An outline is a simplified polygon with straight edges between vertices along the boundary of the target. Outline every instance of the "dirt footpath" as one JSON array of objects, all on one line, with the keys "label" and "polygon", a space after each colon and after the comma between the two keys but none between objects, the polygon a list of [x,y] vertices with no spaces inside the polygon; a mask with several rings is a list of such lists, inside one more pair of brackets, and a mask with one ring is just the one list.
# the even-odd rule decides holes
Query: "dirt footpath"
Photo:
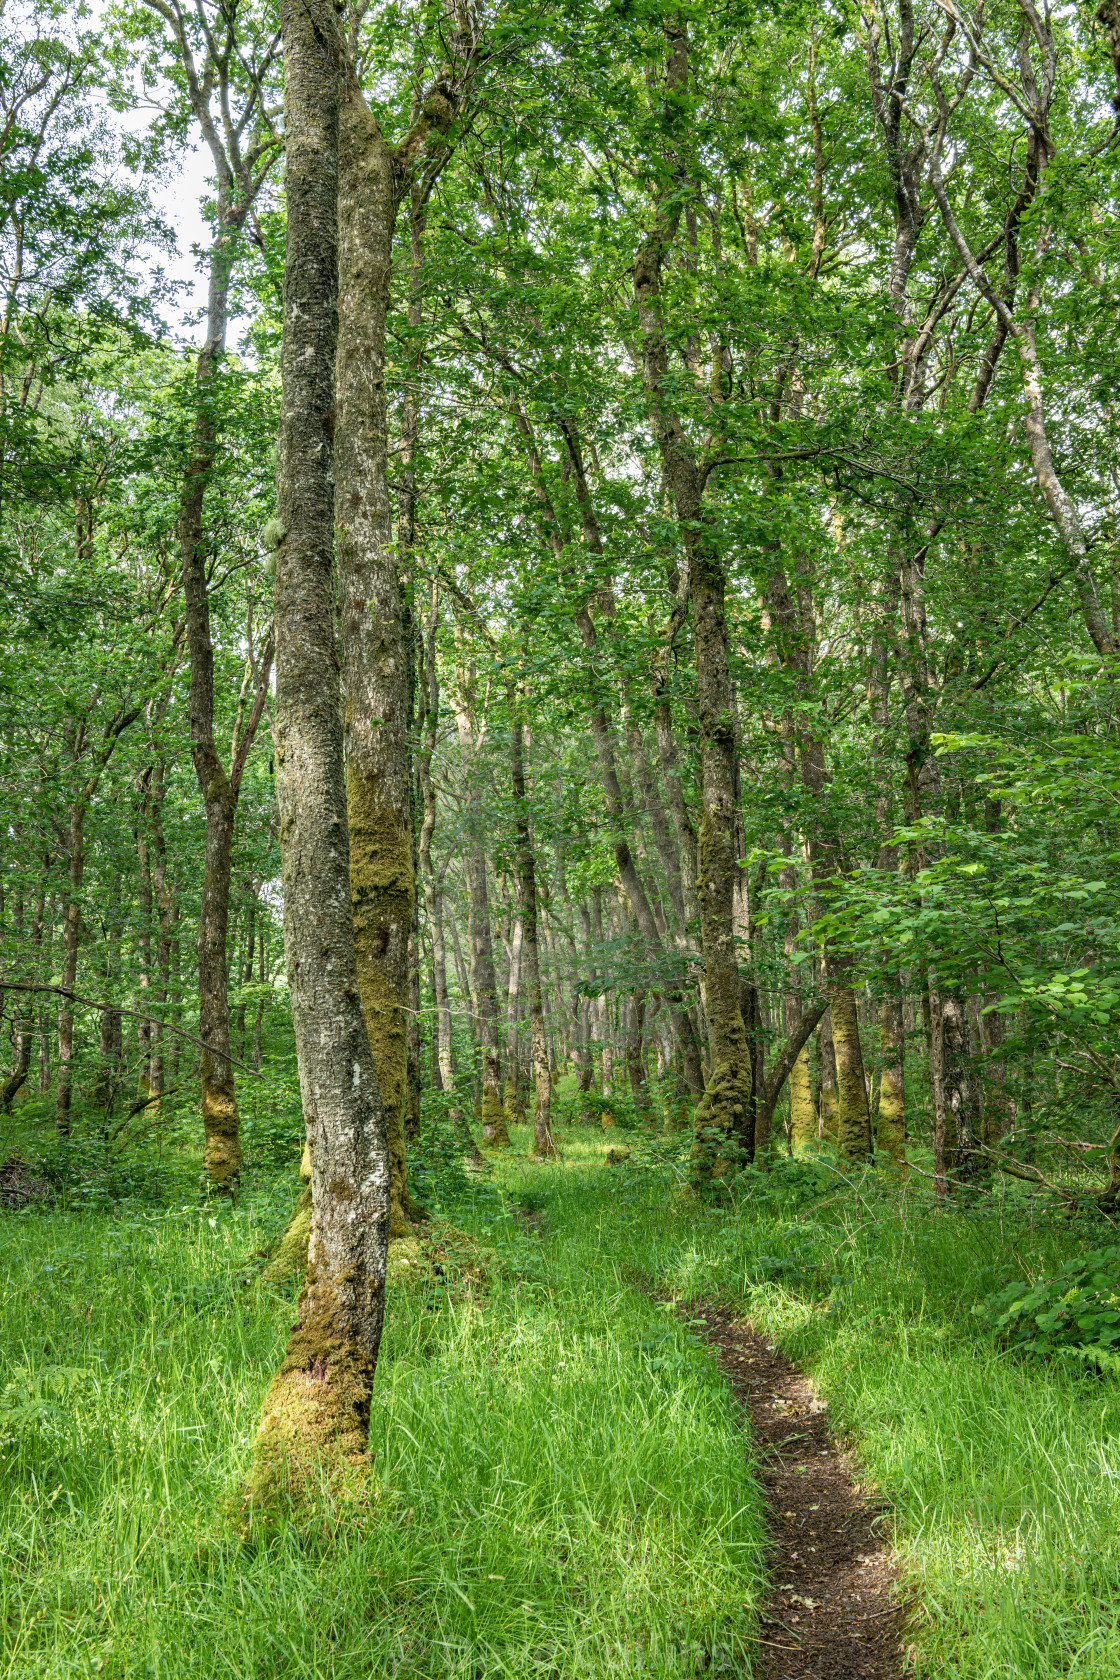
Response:
[{"label": "dirt footpath", "polygon": [[690,1320],[705,1336],[751,1417],[767,1508],[771,1588],[761,1608],[759,1680],[901,1680],[904,1667],[900,1636],[903,1613],[896,1562],[879,1530],[882,1505],[862,1494],[831,1437],[827,1407],[808,1378],[745,1323],[702,1303],[690,1307]]}]

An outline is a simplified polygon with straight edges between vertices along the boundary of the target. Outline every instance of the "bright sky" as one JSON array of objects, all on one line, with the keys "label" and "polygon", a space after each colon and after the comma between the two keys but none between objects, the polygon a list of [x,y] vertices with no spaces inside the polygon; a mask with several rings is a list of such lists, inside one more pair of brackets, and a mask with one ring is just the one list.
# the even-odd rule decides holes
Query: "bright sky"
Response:
[{"label": "bright sky", "polygon": [[182,293],[178,308],[167,312],[169,324],[177,334],[185,330],[193,341],[200,338],[199,328],[183,326],[205,303],[205,278],[192,251],[193,246],[206,247],[209,241],[209,231],[200,212],[200,201],[206,196],[209,160],[201,150],[183,153],[179,172],[164,184],[154,188],[152,195],[156,210],[176,230],[178,251],[175,259],[166,265],[171,278],[190,287]]}]

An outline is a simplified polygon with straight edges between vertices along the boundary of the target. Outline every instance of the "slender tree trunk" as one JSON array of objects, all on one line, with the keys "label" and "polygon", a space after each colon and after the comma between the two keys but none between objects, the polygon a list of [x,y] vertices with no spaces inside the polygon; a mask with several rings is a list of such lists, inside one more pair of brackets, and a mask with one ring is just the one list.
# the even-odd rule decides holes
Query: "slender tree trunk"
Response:
[{"label": "slender tree trunk", "polygon": [[[148,823],[150,800],[150,776],[145,774],[139,825],[136,832],[136,843],[139,866],[138,889],[140,917],[137,939],[141,965],[138,980],[140,1009],[146,1011],[152,1007],[152,916],[153,898]],[[138,1061],[137,1094],[142,1097],[149,1096],[151,1088],[152,1023],[145,1013],[136,1022]]]},{"label": "slender tree trunk", "polygon": [[361,1001],[354,936],[332,579],[334,512],[331,438],[335,421],[335,358],[337,341],[339,114],[343,90],[343,48],[335,12],[319,0],[283,1],[282,16],[285,74],[287,238],[284,275],[283,392],[278,458],[277,677],[276,739],[286,958],[311,1170],[312,1207],[307,1273],[284,1359],[264,1401],[252,1489],[259,1496],[312,1479],[320,1462],[357,1461],[365,1454],[372,1382],[381,1335],[390,1208],[390,1168],[385,1119]]},{"label": "slender tree trunk", "polygon": [[824,1017],[820,1033],[821,1071],[819,1136],[821,1140],[836,1144],[838,1132],[838,1103],[836,1059],[830,1010]]},{"label": "slender tree trunk", "polygon": [[400,192],[396,162],[357,87],[349,87],[341,117],[339,346],[335,461],[340,640],[346,712],[346,763],[352,893],[362,1001],[386,1114],[392,1165],[392,1237],[404,1236],[410,1227],[405,1158],[408,1069],[409,944],[414,892],[408,737],[409,675],[388,483],[384,359],[392,242]]},{"label": "slender tree trunk", "polygon": [[864,1161],[871,1154],[871,1130],[867,1088],[857,1016],[855,995],[850,985],[842,981],[833,984],[830,994],[830,1012],[835,1056],[838,1103],[837,1148],[845,1161]]},{"label": "slender tree trunk", "polygon": [[981,1132],[977,1087],[970,1052],[967,1009],[964,999],[956,991],[945,989],[941,994],[942,1043],[941,1079],[943,1084],[946,1115],[946,1166],[958,1182],[975,1178],[981,1159],[975,1147]]},{"label": "slender tree trunk", "polygon": [[[73,990],[76,979],[82,923],[81,900],[85,860],[84,827],[84,805],[78,804],[72,808],[67,843],[69,874],[69,890],[63,905],[63,942],[60,984],[65,991]],[[56,1099],[56,1124],[60,1134],[69,1135],[71,1122],[75,1013],[73,1004],[64,995],[58,1002],[58,1061]]]},{"label": "slender tree trunk", "polygon": [[504,1096],[504,1108],[507,1126],[518,1124],[521,1108],[518,1075],[518,1014],[524,932],[523,913],[515,917],[510,946],[509,976],[507,988],[506,1029],[506,1072]]},{"label": "slender tree trunk", "polygon": [[791,1154],[796,1157],[810,1152],[816,1143],[818,1131],[813,1101],[811,1069],[808,1046],[804,1045],[799,1053],[790,1074],[790,1092],[791,1114],[790,1146]]},{"label": "slender tree trunk", "polygon": [[539,959],[536,871],[531,835],[524,769],[523,725],[519,697],[511,693],[511,777],[514,802],[521,904],[522,936],[522,953],[528,997],[535,1096],[533,1155],[539,1159],[556,1155],[550,1127],[552,1085],[545,1028]]},{"label": "slender tree trunk", "polygon": [[[35,996],[28,992],[16,1005],[17,1012],[14,1027],[13,1060],[10,1074],[0,1086],[0,1113],[10,1114],[15,1097],[26,1082],[30,1070],[32,1045],[35,1027]],[[33,983],[41,979],[40,968],[45,912],[45,884],[41,879],[36,894],[29,935],[29,957],[26,978]],[[23,903],[22,894],[16,919],[16,940],[22,940]]]},{"label": "slender tree trunk", "polygon": [[941,993],[931,978],[927,992],[929,1011],[929,1069],[933,1116],[932,1138],[935,1190],[939,1200],[947,1196],[949,1169],[952,1161],[953,1141],[950,1130],[952,1117],[947,1104],[944,1070],[944,1036]]},{"label": "slender tree trunk", "polygon": [[[655,206],[655,228],[635,254],[632,279],[642,350],[642,369],[649,417],[688,561],[699,710],[702,807],[697,868],[705,989],[712,1071],[694,1118],[693,1175],[703,1184],[730,1175],[738,1161],[740,1135],[751,1094],[750,1050],[741,1011],[739,977],[733,925],[733,900],[737,866],[734,838],[735,718],[729,670],[725,576],[715,531],[711,529],[703,499],[703,483],[691,441],[674,405],[661,290],[662,266],[672,244],[682,207],[679,195],[665,194]],[[681,97],[689,85],[688,35],[682,22],[666,21],[665,97]]]},{"label": "slender tree trunk", "polygon": [[498,1018],[485,853],[478,794],[475,731],[470,705],[474,677],[467,677],[456,700],[456,715],[460,744],[467,776],[467,814],[468,836],[464,862],[469,882],[471,917],[471,990],[474,997],[482,1079],[481,1112],[484,1138],[492,1147],[507,1148],[510,1144],[502,1100]]},{"label": "slender tree trunk", "polygon": [[881,1048],[880,1083],[876,1130],[876,1149],[890,1157],[895,1166],[906,1170],[905,1030],[901,989],[892,984],[879,1003],[879,1017]]},{"label": "slender tree trunk", "polygon": [[157,757],[153,771],[151,795],[152,861],[152,882],[156,924],[155,984],[153,990],[153,1015],[149,1085],[154,1094],[161,1095],[165,1088],[164,1043],[161,1023],[168,1008],[171,985],[171,950],[173,934],[172,903],[174,899],[167,880],[166,842],[162,819],[166,788],[166,765]]}]

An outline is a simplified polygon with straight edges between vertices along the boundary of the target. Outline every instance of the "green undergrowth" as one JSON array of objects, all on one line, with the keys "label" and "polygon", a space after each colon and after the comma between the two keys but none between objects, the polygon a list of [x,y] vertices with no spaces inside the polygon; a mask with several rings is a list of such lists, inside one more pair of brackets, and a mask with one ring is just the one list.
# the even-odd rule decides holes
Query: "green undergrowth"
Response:
[{"label": "green undergrowth", "polygon": [[[1120,1379],[1082,1366],[1024,1356],[988,1331],[975,1306],[1017,1279],[1032,1285],[1108,1240],[1108,1227],[1033,1205],[1028,1197],[977,1198],[970,1207],[937,1211],[919,1183],[903,1194],[871,1178],[857,1185],[836,1184],[824,1169],[787,1162],[776,1174],[745,1174],[736,1208],[701,1209],[683,1185],[683,1161],[654,1146],[611,1172],[616,1195],[608,1251],[624,1275],[647,1279],[683,1300],[713,1299],[746,1312],[792,1356],[807,1363],[868,1480],[885,1494],[912,1604],[907,1644],[918,1674],[976,1680],[1069,1676],[1076,1680],[1115,1680],[1120,1673]],[[556,1184],[551,1194],[555,1220],[564,1224],[575,1189]]]},{"label": "green undergrowth", "polygon": [[1017,1349],[980,1305],[1024,1284],[1045,1308],[1060,1269],[1109,1244],[1108,1229],[1060,1216],[1015,1192],[937,1211],[920,1181],[840,1183],[827,1162],[741,1175],[732,1207],[703,1207],[686,1185],[688,1140],[628,1136],[629,1160],[608,1166],[611,1130],[563,1128],[559,1162],[532,1162],[525,1127],[481,1175],[464,1173],[456,1144],[436,1127],[416,1172],[436,1219],[395,1279],[372,1413],[370,1477],[363,1497],[339,1511],[325,1500],[255,1544],[240,1539],[228,1514],[248,1462],[262,1397],[285,1342],[296,1293],[262,1283],[263,1255],[284,1224],[299,1188],[295,1173],[250,1172],[240,1207],[200,1202],[185,1163],[111,1204],[71,1196],[0,1216],[0,1596],[6,1676],[437,1677],[749,1674],[762,1534],[748,1442],[728,1389],[679,1308],[706,1298],[743,1311],[811,1369],[865,1479],[885,1496],[911,1602],[907,1639],[915,1673],[955,1680],[1113,1680],[1120,1671],[1120,1381],[1106,1371]]},{"label": "green undergrowth", "polygon": [[[504,1676],[639,1676],[745,1672],[758,1591],[761,1527],[748,1450],[722,1381],[688,1327],[651,1300],[608,1241],[617,1188],[594,1137],[591,1164],[501,1160],[494,1174],[469,1179],[448,1159],[427,1171],[442,1259],[392,1294],[372,1413],[370,1478],[365,1498],[338,1513],[325,1503],[255,1544],[240,1539],[227,1513],[247,1467],[262,1398],[291,1324],[296,1290],[261,1283],[261,1256],[282,1227],[299,1190],[295,1173],[249,1175],[240,1205],[129,1200],[114,1207],[39,1206],[0,1216],[0,1619],[4,1676],[188,1677]],[[571,1185],[562,1213],[536,1225],[519,1211],[558,1184]],[[454,1282],[459,1261],[477,1270],[469,1288]]]}]

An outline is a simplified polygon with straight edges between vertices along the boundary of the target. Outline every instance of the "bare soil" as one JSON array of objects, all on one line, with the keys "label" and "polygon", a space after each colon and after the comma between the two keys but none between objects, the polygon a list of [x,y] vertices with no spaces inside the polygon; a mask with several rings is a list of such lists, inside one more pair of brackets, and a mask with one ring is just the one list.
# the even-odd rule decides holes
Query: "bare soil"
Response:
[{"label": "bare soil", "polygon": [[703,1302],[692,1307],[689,1317],[706,1338],[749,1415],[760,1464],[770,1532],[769,1563],[773,1583],[760,1611],[760,1652],[754,1680],[900,1680],[905,1666],[900,1639],[906,1602],[901,1602],[897,1562],[881,1530],[884,1514],[882,1502],[860,1489],[831,1433],[827,1408],[809,1378],[745,1323]]}]

